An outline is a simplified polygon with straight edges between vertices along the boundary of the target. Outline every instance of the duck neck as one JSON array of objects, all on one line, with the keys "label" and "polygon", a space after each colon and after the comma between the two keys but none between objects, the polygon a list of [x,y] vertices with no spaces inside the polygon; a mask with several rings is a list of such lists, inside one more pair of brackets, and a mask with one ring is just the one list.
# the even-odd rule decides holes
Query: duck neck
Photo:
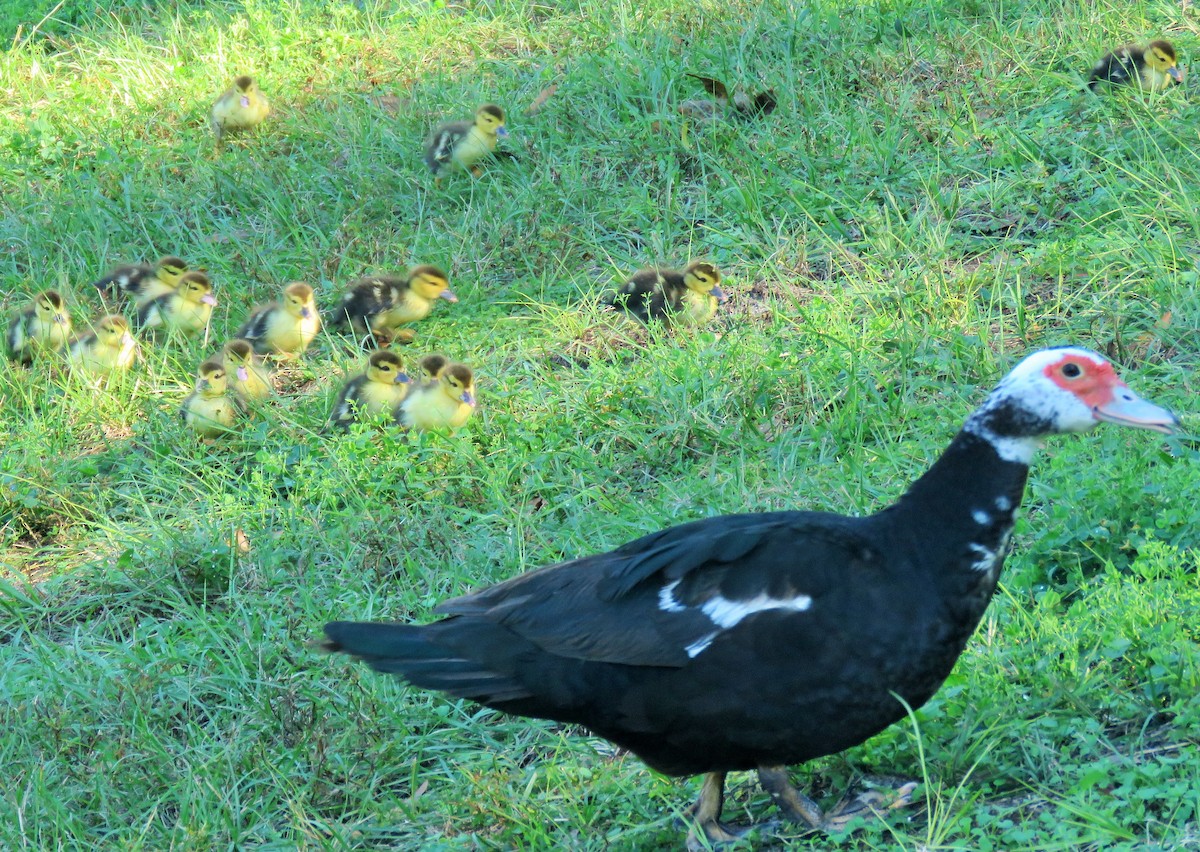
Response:
[{"label": "duck neck", "polygon": [[1024,448],[1010,448],[990,434],[979,434],[968,425],[955,438],[931,468],[913,484],[893,507],[900,515],[917,514],[924,516],[925,522],[976,531],[993,525],[1011,529],[1015,510],[1021,502],[1029,468]]}]

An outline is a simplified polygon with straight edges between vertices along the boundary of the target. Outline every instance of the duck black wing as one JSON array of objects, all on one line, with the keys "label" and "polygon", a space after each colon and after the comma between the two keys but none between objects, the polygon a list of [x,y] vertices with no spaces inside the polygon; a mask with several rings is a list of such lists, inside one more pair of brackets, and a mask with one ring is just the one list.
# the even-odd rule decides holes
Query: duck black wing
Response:
[{"label": "duck black wing", "polygon": [[846,579],[854,564],[871,562],[871,548],[855,534],[856,519],[804,511],[723,516],[689,523],[640,538],[612,552],[550,566],[442,604],[435,611],[448,617],[426,626],[334,622],[326,626],[330,649],[357,655],[379,670],[401,675],[419,685],[490,704],[537,695],[542,674],[532,660],[605,664],[642,669],[678,669],[695,663],[711,647],[751,625],[764,613],[812,620],[830,615],[807,611]]}]

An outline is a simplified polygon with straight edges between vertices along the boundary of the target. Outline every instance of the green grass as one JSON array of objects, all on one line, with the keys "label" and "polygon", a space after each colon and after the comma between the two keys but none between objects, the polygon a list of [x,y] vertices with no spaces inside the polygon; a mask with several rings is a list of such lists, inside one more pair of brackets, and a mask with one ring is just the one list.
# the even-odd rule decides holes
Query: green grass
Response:
[{"label": "green grass", "polygon": [[[984,391],[1027,349],[1070,341],[1111,353],[1136,389],[1189,417],[1197,391],[1200,160],[1194,87],[1159,96],[1078,91],[1091,62],[1112,45],[1166,34],[1188,63],[1197,43],[1195,14],[1174,4],[983,3],[492,3],[453,4],[210,2],[70,15],[23,36],[0,64],[0,306],[7,317],[44,286],[68,292],[77,324],[100,309],[88,284],[115,263],[175,252],[211,272],[220,300],[209,344],[155,348],[134,377],[101,393],[70,377],[11,368],[0,376],[0,756],[10,779],[0,797],[0,844],[7,848],[679,848],[677,820],[699,784],[667,780],[577,729],[511,718],[408,688],[310,647],[332,617],[424,619],[439,600],[555,560],[605,549],[665,525],[726,512],[792,507],[866,513],[894,499],[934,458]],[[1200,846],[1200,676],[1195,447],[1113,429],[1053,441],[1036,466],[1002,589],[950,681],[913,719],[844,754],[797,768],[795,779],[830,804],[863,774],[925,778],[920,807],[836,842],[845,849],[1174,849]],[[351,277],[419,262],[443,265],[462,301],[438,306],[406,353],[442,350],[475,365],[483,407],[462,434],[405,441],[386,433],[320,434],[342,376],[360,360],[328,335],[285,378],[286,393],[236,438],[205,447],[183,432],[174,416],[199,362],[289,280],[309,280],[327,307]],[[623,331],[595,308],[597,294],[640,265],[710,257],[726,269],[732,304],[695,337]],[[507,106],[515,161],[433,188],[419,157],[429,126],[490,99]],[[690,128],[684,148],[677,103],[700,93],[688,70],[775,91],[781,106],[767,119]],[[214,159],[206,124],[210,101],[241,71],[258,76],[275,109],[267,126]],[[726,815],[740,821],[772,814],[766,797],[738,776]],[[823,849],[829,841],[781,829],[780,840]],[[558,88],[533,115],[524,109],[552,84]]]}]

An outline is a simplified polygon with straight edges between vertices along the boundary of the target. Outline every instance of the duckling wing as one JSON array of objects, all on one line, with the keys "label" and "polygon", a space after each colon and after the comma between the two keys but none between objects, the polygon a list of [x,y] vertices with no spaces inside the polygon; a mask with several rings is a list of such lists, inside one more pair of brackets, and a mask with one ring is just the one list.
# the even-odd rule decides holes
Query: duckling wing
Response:
[{"label": "duckling wing", "polygon": [[474,124],[471,122],[453,122],[443,125],[433,132],[427,141],[425,161],[430,170],[436,173],[440,168],[450,162],[455,148],[466,136]]}]

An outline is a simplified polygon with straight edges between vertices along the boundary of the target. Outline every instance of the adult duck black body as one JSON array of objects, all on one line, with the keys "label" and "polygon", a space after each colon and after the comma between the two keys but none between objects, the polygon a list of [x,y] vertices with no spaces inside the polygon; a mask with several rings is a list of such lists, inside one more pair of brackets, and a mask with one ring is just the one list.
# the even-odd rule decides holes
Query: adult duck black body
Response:
[{"label": "adult duck black body", "polygon": [[821,828],[830,824],[825,814],[789,784],[784,767],[855,746],[906,715],[901,701],[918,708],[940,687],[975,629],[994,591],[1033,454],[1044,435],[1087,430],[1102,421],[1168,433],[1177,424],[1171,413],[1136,397],[1100,355],[1074,347],[1036,352],[1019,364],[972,414],[939,460],[894,505],[866,518],[797,510],[707,518],[646,536],[611,552],[544,568],[439,605],[443,619],[425,626],[337,622],[326,625],[329,649],[357,655],[378,670],[508,712],[580,724],[632,751],[657,770],[673,775],[708,774],[693,812],[696,824],[688,846],[729,841],[743,832],[719,822],[726,772],[753,769],[787,817]]}]

